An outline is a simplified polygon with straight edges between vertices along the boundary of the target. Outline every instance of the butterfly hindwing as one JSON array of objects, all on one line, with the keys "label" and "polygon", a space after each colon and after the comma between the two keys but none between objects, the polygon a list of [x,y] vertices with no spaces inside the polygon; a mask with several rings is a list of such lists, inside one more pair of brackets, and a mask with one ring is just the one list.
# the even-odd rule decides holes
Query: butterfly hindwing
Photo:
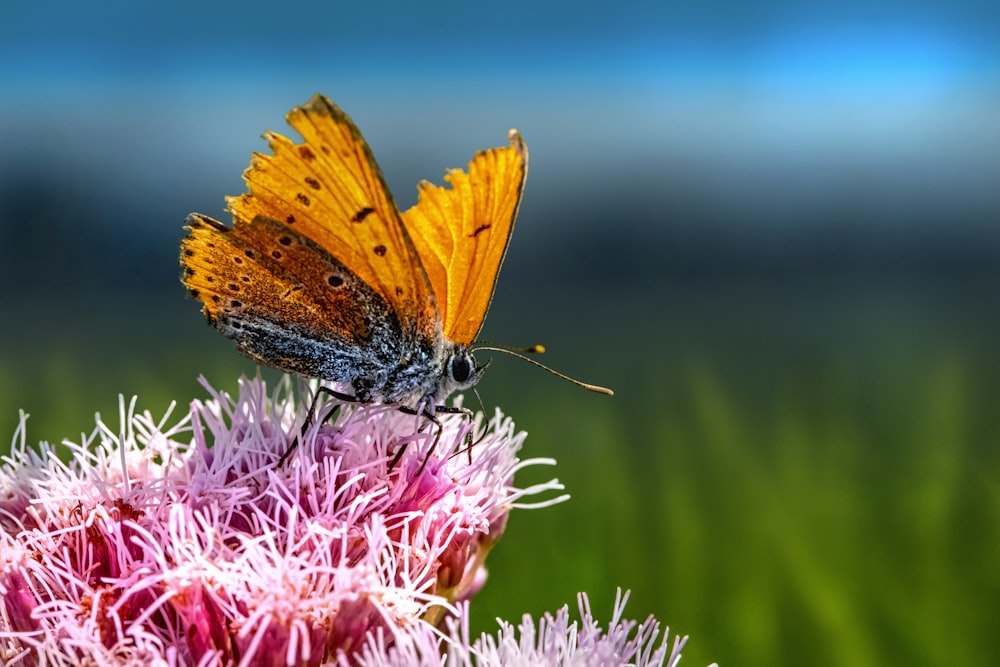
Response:
[{"label": "butterfly hindwing", "polygon": [[205,304],[203,309],[212,324],[234,341],[242,352],[269,365],[308,376],[349,382],[364,374],[371,374],[399,355],[400,326],[394,312],[384,299],[329,253],[308,238],[278,221],[260,217],[232,228],[195,213],[186,221],[190,233],[181,244],[182,282]]}]

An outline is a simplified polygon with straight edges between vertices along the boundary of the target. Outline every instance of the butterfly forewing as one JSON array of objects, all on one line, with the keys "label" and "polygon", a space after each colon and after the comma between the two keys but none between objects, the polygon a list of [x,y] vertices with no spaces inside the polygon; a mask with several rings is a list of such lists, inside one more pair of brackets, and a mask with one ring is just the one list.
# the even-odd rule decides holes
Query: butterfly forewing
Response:
[{"label": "butterfly forewing", "polygon": [[331,250],[342,265],[349,266],[357,277],[381,296],[397,315],[405,338],[435,339],[438,335],[438,318],[433,293],[423,268],[369,147],[349,117],[323,96],[316,95],[306,105],[294,109],[286,116],[289,124],[303,136],[304,143],[298,145],[280,134],[266,133],[273,155],[257,155],[244,175],[249,193],[229,199],[229,208],[234,215],[237,227],[259,216],[273,219],[304,235],[321,247]]},{"label": "butterfly forewing", "polygon": [[491,301],[498,273],[505,254],[521,200],[528,167],[528,152],[521,136],[515,129],[509,132],[510,146],[480,151],[469,164],[467,172],[457,169],[449,171],[445,177],[451,187],[436,186],[426,182],[419,184],[419,202],[403,214],[403,219],[416,247],[435,293],[445,336],[454,342],[468,344],[473,341],[481,328]]}]

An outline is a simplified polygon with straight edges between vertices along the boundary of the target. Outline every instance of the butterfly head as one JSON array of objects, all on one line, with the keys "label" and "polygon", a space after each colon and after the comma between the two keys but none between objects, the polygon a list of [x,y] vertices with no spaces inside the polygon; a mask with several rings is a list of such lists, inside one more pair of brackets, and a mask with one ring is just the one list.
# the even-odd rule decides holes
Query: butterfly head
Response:
[{"label": "butterfly head", "polygon": [[454,344],[446,348],[444,363],[437,390],[437,395],[439,402],[452,393],[470,388],[479,382],[485,369],[488,364],[479,365],[467,345],[459,344]]}]

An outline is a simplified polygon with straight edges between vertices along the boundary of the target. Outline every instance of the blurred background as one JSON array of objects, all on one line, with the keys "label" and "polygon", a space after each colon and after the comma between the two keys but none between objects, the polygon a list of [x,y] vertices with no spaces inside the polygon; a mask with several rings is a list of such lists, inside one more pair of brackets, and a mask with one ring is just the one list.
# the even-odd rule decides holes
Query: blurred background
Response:
[{"label": "blurred background", "polygon": [[514,345],[547,344],[547,363],[574,376],[614,387],[615,398],[591,395],[513,359],[497,358],[480,387],[486,406],[500,406],[529,432],[525,456],[553,456],[573,500],[552,509],[516,512],[491,559],[491,580],[472,606],[474,632],[560,607],[586,590],[599,618],[609,618],[616,586],[633,590],[626,617],[655,617],[690,637],[684,665],[975,665],[1000,663],[995,627],[1000,614],[1000,352],[996,347],[1000,309],[1000,5],[974,1],[702,2],[319,3],[66,3],[7,0],[0,12],[0,276],[4,285],[0,339],[0,432],[12,436],[20,408],[30,413],[29,440],[58,440],[91,430],[95,410],[116,424],[118,393],[135,394],[152,413],[205,395],[196,377],[232,391],[241,372],[256,373],[204,320],[178,284],[177,253],[184,217],[193,210],[225,219],[223,195],[243,192],[240,176],[265,129],[287,132],[283,114],[321,90],[349,112],[367,136],[401,208],[415,203],[417,181],[466,164],[475,150],[504,143],[508,126],[521,129],[531,151],[531,170],[521,214],[483,337]]}]

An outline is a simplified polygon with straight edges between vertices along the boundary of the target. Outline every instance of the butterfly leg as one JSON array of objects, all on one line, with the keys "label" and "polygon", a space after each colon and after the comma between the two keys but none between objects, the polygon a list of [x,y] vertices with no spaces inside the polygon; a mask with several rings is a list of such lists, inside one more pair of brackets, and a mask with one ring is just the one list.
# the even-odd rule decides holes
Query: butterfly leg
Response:
[{"label": "butterfly leg", "polygon": [[466,445],[460,450],[454,453],[454,456],[460,455],[464,452],[468,454],[469,463],[471,466],[472,460],[472,449],[477,445],[484,440],[487,434],[486,429],[478,439],[474,439],[471,429],[466,435]]},{"label": "butterfly leg", "polygon": [[[473,435],[473,428],[466,435],[466,446],[462,449],[453,455],[460,455],[464,450],[468,455],[469,466],[472,464],[472,451],[473,447],[481,442],[487,435],[488,429],[484,429],[480,437],[474,440]],[[472,390],[484,415],[486,414],[486,409],[480,396],[475,387]],[[459,409],[465,412],[471,419],[472,413],[468,409]],[[489,361],[482,367],[484,368],[489,365]]]},{"label": "butterfly leg", "polygon": [[[455,452],[453,456],[459,455],[463,452],[468,453],[468,461],[471,466],[472,463],[472,448],[482,440],[486,434],[485,430],[479,440],[473,441],[473,434],[471,428],[465,435],[466,445],[460,450]],[[466,408],[460,408],[444,406],[439,406],[436,410],[450,414],[463,414],[471,420],[473,416],[472,411]]]},{"label": "butterfly leg", "polygon": [[[277,465],[279,468],[283,466],[289,457],[294,451],[299,442],[304,440],[307,431],[314,421],[319,399],[321,394],[325,394],[340,401],[352,403],[359,401],[356,397],[351,395],[342,393],[325,386],[320,385],[312,398],[305,422],[303,424],[297,437],[293,439],[289,446],[279,459]],[[339,409],[338,405],[325,419],[330,419]]]},{"label": "butterfly leg", "polygon": [[[407,406],[399,406],[399,410],[406,414],[417,415],[421,415],[437,427],[437,431],[431,445],[428,449],[417,474],[421,474],[428,463],[431,453],[436,449],[443,431],[443,426],[436,416],[436,413],[453,414],[464,414],[471,417],[472,412],[465,408],[449,406],[435,406],[434,411],[431,411],[426,408],[418,409]],[[398,462],[405,451],[406,446],[405,443],[395,455],[388,470],[392,470]]]}]

